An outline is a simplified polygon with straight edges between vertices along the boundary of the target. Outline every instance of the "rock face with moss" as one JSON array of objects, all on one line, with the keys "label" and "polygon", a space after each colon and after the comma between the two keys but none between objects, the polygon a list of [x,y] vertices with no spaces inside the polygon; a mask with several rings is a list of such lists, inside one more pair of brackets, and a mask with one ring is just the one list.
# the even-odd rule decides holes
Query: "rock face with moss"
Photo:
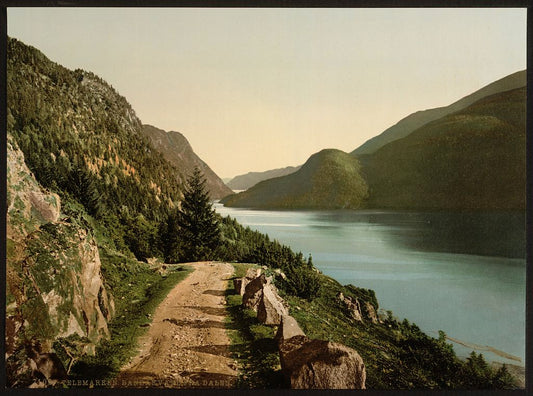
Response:
[{"label": "rock face with moss", "polygon": [[9,135],[8,143],[7,206],[7,236],[6,355],[9,375],[20,377],[28,368],[24,347],[31,342],[39,342],[44,353],[52,351],[53,342],[59,338],[76,337],[78,353],[94,353],[95,346],[101,339],[109,337],[107,322],[114,313],[113,299],[104,286],[100,269],[100,259],[98,249],[92,235],[78,220],[62,216],[60,198],[55,194],[49,193],[40,186],[25,164],[23,155]]},{"label": "rock face with moss", "polygon": [[359,161],[354,157],[337,149],[325,149],[311,156],[297,172],[281,177],[266,180],[241,193],[227,197],[221,201],[227,206],[236,207],[247,207],[267,209],[356,209],[361,207],[368,195],[368,187],[360,172]]}]

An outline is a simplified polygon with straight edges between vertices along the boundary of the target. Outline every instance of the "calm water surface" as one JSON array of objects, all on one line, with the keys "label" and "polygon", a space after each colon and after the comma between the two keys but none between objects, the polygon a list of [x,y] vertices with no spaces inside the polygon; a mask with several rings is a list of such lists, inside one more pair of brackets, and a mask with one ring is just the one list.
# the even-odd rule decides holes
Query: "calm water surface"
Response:
[{"label": "calm water surface", "polygon": [[[377,211],[337,211],[331,212],[297,211],[265,211],[230,208],[215,203],[216,210],[221,214],[236,218],[241,224],[265,233],[305,255],[312,254],[315,266],[341,283],[374,289],[382,309],[393,311],[397,317],[409,319],[430,335],[436,336],[439,329],[443,330],[451,337],[472,344],[492,347],[520,358],[521,362],[504,358],[482,349],[477,349],[490,360],[524,365],[525,349],[525,332],[526,246],[524,213],[432,213]],[[472,349],[454,343],[457,354],[465,357]]]}]

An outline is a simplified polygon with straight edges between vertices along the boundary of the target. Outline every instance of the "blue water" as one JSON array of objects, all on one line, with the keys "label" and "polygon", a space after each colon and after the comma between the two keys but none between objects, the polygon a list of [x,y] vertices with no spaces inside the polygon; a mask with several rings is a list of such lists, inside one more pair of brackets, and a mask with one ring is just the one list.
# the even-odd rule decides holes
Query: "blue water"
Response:
[{"label": "blue water", "polygon": [[[513,212],[471,213],[432,213],[377,211],[265,211],[230,208],[215,203],[216,210],[224,216],[229,215],[244,225],[265,233],[305,255],[312,254],[314,266],[343,284],[350,284],[375,290],[381,308],[393,311],[398,318],[406,318],[415,323],[428,334],[435,337],[440,329],[451,337],[472,344],[492,347],[520,358],[521,362],[504,358],[485,350],[479,349],[488,360],[524,365],[525,347],[526,242],[525,235],[525,214]],[[467,356],[472,349],[454,343],[454,348],[459,356]]]}]

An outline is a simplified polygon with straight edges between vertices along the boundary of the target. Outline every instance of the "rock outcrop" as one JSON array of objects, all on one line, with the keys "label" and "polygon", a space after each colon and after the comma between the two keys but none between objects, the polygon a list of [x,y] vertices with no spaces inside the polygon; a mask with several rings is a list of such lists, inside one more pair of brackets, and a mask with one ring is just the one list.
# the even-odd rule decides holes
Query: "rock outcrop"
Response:
[{"label": "rock outcrop", "polygon": [[370,302],[366,301],[364,306],[365,308],[367,317],[371,320],[371,322],[375,324],[379,322],[378,317],[376,311],[374,307]]},{"label": "rock outcrop", "polygon": [[48,192],[39,185],[25,164],[23,155],[8,134],[8,163],[7,186],[8,193],[7,232],[7,248],[6,361],[12,374],[16,375],[28,368],[28,362],[17,360],[17,351],[25,352],[28,342],[37,342],[40,346],[39,355],[53,354],[52,345],[58,339],[76,335],[80,353],[94,352],[94,346],[103,338],[109,338],[107,323],[114,314],[114,300],[104,286],[98,249],[88,226],[81,220],[62,216],[59,196]]},{"label": "rock outcrop", "polygon": [[348,297],[348,296],[344,297],[343,293],[339,293],[338,298],[345,306],[352,318],[360,322],[363,322],[363,316],[360,304],[357,298]]}]

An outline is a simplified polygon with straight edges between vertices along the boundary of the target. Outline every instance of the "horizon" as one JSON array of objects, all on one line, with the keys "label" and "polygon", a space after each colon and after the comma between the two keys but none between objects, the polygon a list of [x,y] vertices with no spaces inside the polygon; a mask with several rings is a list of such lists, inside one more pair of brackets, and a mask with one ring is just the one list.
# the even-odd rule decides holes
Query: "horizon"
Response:
[{"label": "horizon", "polygon": [[497,80],[526,68],[526,8],[464,9],[218,9],[46,8],[8,8],[8,35],[35,47],[53,61],[71,69],[81,68],[99,75],[127,99],[142,122],[169,131],[178,131],[186,137],[196,154],[222,178],[303,164],[312,154],[328,147],[350,152],[410,114],[421,110],[448,105]]}]

